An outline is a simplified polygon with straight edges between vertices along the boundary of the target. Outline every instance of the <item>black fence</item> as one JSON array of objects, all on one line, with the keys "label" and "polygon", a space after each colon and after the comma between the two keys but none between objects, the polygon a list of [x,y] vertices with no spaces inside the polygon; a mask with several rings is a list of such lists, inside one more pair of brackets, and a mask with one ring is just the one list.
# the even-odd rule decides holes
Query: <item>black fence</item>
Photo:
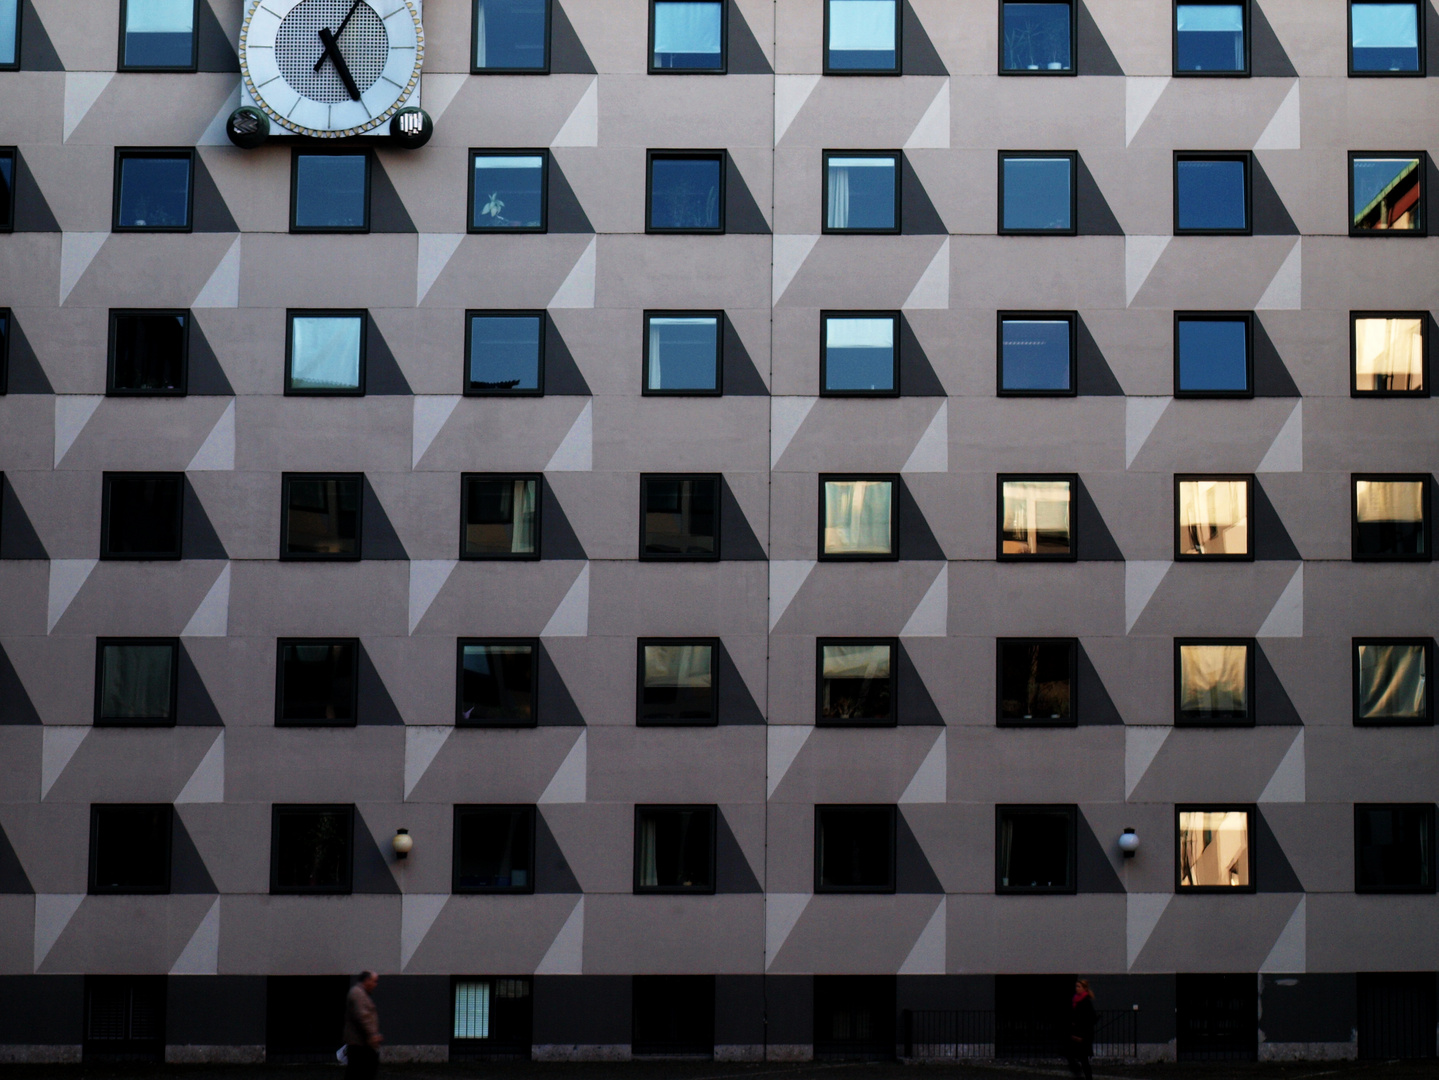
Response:
[{"label": "black fence", "polygon": [[[906,1010],[902,1015],[904,1057],[918,1059],[983,1060],[993,1059],[1032,1060],[1065,1059],[1071,1042],[1066,1018],[998,1014],[992,1010]],[[1137,1058],[1137,1009],[1099,1011],[1095,1031],[1092,1055],[1097,1059],[1130,1060]]]}]

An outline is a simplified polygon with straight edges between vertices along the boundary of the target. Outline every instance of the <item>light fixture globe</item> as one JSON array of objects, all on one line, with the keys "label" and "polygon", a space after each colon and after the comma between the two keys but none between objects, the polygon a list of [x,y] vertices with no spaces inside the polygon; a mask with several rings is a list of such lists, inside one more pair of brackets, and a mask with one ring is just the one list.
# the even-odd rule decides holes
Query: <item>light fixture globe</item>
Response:
[{"label": "light fixture globe", "polygon": [[407,829],[399,828],[392,840],[392,846],[397,859],[403,860],[407,857],[413,846],[413,839]]},{"label": "light fixture globe", "polygon": [[1125,828],[1118,840],[1119,846],[1125,858],[1133,858],[1139,847],[1139,837],[1133,828]]}]

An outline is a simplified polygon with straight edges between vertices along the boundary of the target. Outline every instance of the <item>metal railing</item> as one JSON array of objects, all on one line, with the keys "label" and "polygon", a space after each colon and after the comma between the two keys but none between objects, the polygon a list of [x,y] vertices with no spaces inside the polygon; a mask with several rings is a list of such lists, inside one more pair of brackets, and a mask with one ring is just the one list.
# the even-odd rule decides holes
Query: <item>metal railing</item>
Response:
[{"label": "metal railing", "polygon": [[[993,1010],[906,1010],[902,1016],[905,1057],[915,1059],[982,1060],[999,1059],[1022,1060],[1047,1060],[1067,1058],[1069,1043],[1068,1019],[1032,1015],[1027,1017],[997,1016]],[[1093,1047],[1093,1058],[1111,1060],[1134,1060],[1137,1056],[1137,1010],[1101,1010],[1097,1017]]]}]

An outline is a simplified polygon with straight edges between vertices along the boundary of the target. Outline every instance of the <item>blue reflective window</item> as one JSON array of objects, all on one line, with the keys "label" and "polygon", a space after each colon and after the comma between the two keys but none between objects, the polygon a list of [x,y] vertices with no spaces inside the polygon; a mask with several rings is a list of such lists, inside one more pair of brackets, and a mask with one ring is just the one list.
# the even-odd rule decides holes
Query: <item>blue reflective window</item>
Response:
[{"label": "blue reflective window", "polygon": [[15,150],[0,150],[0,231],[9,231],[13,226]]},{"label": "blue reflective window", "polygon": [[1074,162],[1071,156],[1037,156],[1026,155],[1002,157],[1001,232],[1073,232],[1074,194],[1073,184]]},{"label": "blue reflective window", "polygon": [[1355,232],[1393,231],[1398,232],[1421,232],[1424,226],[1422,188],[1423,158],[1413,155],[1351,156],[1352,182],[1351,230]]},{"label": "blue reflective window", "polygon": [[898,228],[897,207],[897,191],[898,155],[827,156],[825,160],[826,170],[826,199],[825,228],[832,231],[893,231]]},{"label": "blue reflective window", "polygon": [[1003,317],[1000,332],[1000,393],[1070,393],[1073,389],[1072,339],[1073,323],[1067,318]]},{"label": "blue reflective window", "polygon": [[1002,54],[1001,69],[1006,72],[1069,72],[1074,70],[1071,4],[1067,2],[1007,2],[1002,5]]},{"label": "blue reflective window", "polygon": [[143,230],[182,230],[190,228],[191,185],[193,160],[190,154],[121,153],[117,164],[120,174],[117,189],[115,228]]},{"label": "blue reflective window", "polygon": [[826,69],[838,71],[895,71],[898,66],[898,0],[827,0],[826,15],[827,20]]},{"label": "blue reflective window", "polygon": [[1243,3],[1181,3],[1176,6],[1175,71],[1179,73],[1234,73],[1247,71],[1245,44],[1245,13]]},{"label": "blue reflective window", "polygon": [[720,319],[717,315],[675,315],[647,315],[646,363],[644,388],[646,392],[677,393],[715,392],[719,389]]},{"label": "blue reflective window", "polygon": [[289,360],[286,393],[338,394],[363,392],[363,345],[365,317],[361,314],[291,314],[290,322]]},{"label": "blue reflective window", "polygon": [[18,37],[20,0],[0,0],[0,67],[14,66],[18,64]]},{"label": "blue reflective window", "polygon": [[1175,197],[1176,201],[1175,227],[1177,231],[1222,232],[1244,232],[1249,228],[1248,213],[1248,164],[1245,158],[1182,158],[1176,161]]},{"label": "blue reflective window", "polygon": [[473,27],[473,68],[477,71],[544,71],[548,66],[548,0],[475,0]]},{"label": "blue reflective window", "polygon": [[125,0],[122,68],[168,68],[185,69],[194,66],[194,34],[195,0]]},{"label": "blue reflective window", "polygon": [[294,162],[293,229],[325,231],[365,231],[368,227],[369,191],[369,156],[362,152],[353,154],[326,154],[297,153]]},{"label": "blue reflective window", "polygon": [[653,49],[650,66],[655,70],[718,71],[724,68],[723,34],[724,0],[654,0],[652,7],[653,31]]},{"label": "blue reflective window", "polygon": [[543,231],[545,227],[546,156],[542,154],[492,154],[475,152],[472,157],[471,231]]},{"label": "blue reflective window", "polygon": [[1248,320],[1243,318],[1182,318],[1177,319],[1176,336],[1176,393],[1201,395],[1222,394],[1247,394],[1250,390],[1249,333]]},{"label": "blue reflective window", "polygon": [[724,160],[722,155],[688,156],[655,155],[650,160],[650,198],[648,228],[658,231],[700,232],[717,232],[723,230],[723,174]]},{"label": "blue reflective window", "polygon": [[1399,2],[1367,3],[1355,1],[1350,6],[1351,68],[1353,72],[1414,73],[1421,72],[1420,30],[1421,22],[1419,3],[1415,0]]},{"label": "blue reflective window", "polygon": [[544,335],[544,316],[540,313],[474,314],[469,316],[465,391],[469,393],[538,393],[541,389],[542,362]]},{"label": "blue reflective window", "polygon": [[825,316],[824,321],[823,364],[823,392],[830,394],[875,394],[894,393],[897,388],[896,318],[892,315],[870,316],[848,314]]}]

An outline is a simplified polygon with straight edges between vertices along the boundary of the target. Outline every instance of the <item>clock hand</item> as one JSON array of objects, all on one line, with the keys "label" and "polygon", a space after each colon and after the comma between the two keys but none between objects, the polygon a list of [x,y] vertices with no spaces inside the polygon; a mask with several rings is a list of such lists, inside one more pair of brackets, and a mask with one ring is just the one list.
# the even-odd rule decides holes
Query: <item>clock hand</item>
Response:
[{"label": "clock hand", "polygon": [[361,94],[338,48],[335,36],[327,27],[319,31],[319,35],[325,46],[325,52],[321,56],[322,61],[325,55],[331,56],[335,66],[336,71],[352,100],[361,101]]},{"label": "clock hand", "polygon": [[330,35],[328,41],[326,37],[328,32],[325,28],[320,31],[320,36],[326,47],[312,69],[318,73],[327,55],[334,51],[334,55],[338,57],[339,53],[335,41],[344,30],[360,4],[361,0],[354,0],[354,2],[337,29]]}]

